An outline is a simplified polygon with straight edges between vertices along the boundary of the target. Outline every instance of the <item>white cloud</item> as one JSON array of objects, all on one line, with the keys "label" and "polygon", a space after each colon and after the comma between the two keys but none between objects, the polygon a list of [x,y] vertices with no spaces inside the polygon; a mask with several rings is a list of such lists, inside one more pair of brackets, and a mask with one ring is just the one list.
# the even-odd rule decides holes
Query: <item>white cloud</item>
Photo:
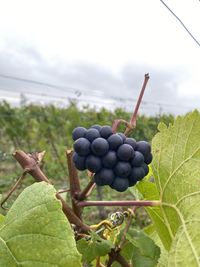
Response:
[{"label": "white cloud", "polygon": [[[101,90],[108,93],[113,92],[119,97],[122,90],[130,97],[133,84],[137,89],[145,72],[151,71],[150,89],[146,94],[147,100],[156,99],[159,103],[165,99],[173,104],[177,103],[183,97],[188,97],[194,104],[194,96],[200,96],[199,84],[200,50],[178,22],[159,1],[142,0],[138,1],[130,0],[87,0],[83,1],[79,0],[42,1],[36,0],[0,1],[1,6],[0,13],[0,20],[1,28],[0,35],[1,73],[15,76],[19,75],[23,78],[33,79],[65,85],[75,86],[89,90]],[[199,11],[200,5],[199,1],[175,1],[169,0],[165,2],[180,16],[196,37],[200,39],[199,27],[200,23]],[[11,86],[27,87],[24,85],[15,83]],[[2,79],[0,85],[4,85]]]}]

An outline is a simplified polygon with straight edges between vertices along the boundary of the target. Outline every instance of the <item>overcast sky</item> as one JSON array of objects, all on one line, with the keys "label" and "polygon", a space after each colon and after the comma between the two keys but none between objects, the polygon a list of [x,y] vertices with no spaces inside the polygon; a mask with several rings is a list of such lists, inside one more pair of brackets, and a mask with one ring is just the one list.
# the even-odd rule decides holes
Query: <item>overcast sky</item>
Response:
[{"label": "overcast sky", "polygon": [[[32,0],[0,1],[0,99],[6,99],[13,103],[17,103],[20,93],[24,93],[26,97],[42,102],[48,100],[59,103],[68,98],[78,98],[81,103],[87,102],[98,107],[104,105],[109,108],[120,106],[130,110],[133,106],[134,102],[138,95],[145,73],[149,72],[150,78],[141,111],[151,114],[162,112],[172,112],[176,114],[182,114],[194,108],[200,108],[200,48],[159,0],[76,0],[70,1],[64,0],[46,1]],[[200,43],[200,0],[166,0],[165,2],[182,20]],[[4,75],[39,82],[40,84],[5,78]]]}]

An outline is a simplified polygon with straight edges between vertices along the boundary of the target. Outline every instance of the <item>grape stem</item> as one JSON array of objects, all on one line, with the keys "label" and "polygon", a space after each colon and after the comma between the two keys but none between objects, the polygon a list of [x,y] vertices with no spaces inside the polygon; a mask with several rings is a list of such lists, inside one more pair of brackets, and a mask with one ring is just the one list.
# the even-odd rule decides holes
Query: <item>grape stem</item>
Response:
[{"label": "grape stem", "polygon": [[71,196],[72,208],[75,214],[81,219],[82,212],[82,208],[78,206],[77,207],[76,199],[77,197],[80,193],[81,192],[80,183],[78,175],[77,170],[74,165],[72,157],[73,157],[73,151],[71,150],[67,150],[66,152],[67,162],[69,174],[70,193]]},{"label": "grape stem", "polygon": [[124,133],[126,136],[136,127],[136,123],[138,112],[142,99],[142,98],[144,94],[145,89],[149,79],[150,78],[148,72],[144,77],[144,81],[138,98],[133,114],[132,114],[130,122],[128,122],[122,119],[118,119],[114,120],[112,127],[113,133],[116,133],[117,130],[120,125],[121,124],[125,124],[126,128]]},{"label": "grape stem", "polygon": [[116,261],[123,267],[131,267],[131,266],[120,253],[120,249],[116,250],[114,249],[113,248],[109,254],[109,259],[107,263],[106,267],[111,267],[113,262]]},{"label": "grape stem", "polygon": [[142,201],[136,200],[131,200],[129,201],[79,201],[77,205],[81,207],[94,206],[160,206],[161,204],[161,202],[159,201],[146,201],[140,200]]},{"label": "grape stem", "polygon": [[136,127],[136,123],[138,112],[142,99],[142,98],[144,94],[144,92],[146,88],[146,86],[150,77],[148,73],[144,75],[144,80],[139,96],[133,113],[129,124],[126,129],[124,134],[127,136],[133,129],[134,128]]},{"label": "grape stem", "polygon": [[117,119],[115,120],[114,121],[112,127],[113,134],[114,132],[115,134],[120,124],[125,124],[126,127],[130,127],[130,123],[122,119]]},{"label": "grape stem", "polygon": [[119,263],[120,263],[122,267],[131,267],[131,266],[119,252],[115,260]]},{"label": "grape stem", "polygon": [[[87,185],[83,190],[77,197],[78,201],[82,201],[82,200],[86,199],[95,187],[97,185],[94,183],[93,176]],[[77,204],[79,205],[80,202]]]},{"label": "grape stem", "polygon": [[25,170],[29,170],[28,173],[37,181],[46,181],[46,182],[51,184],[51,183],[47,177],[41,170],[39,166],[39,162],[42,160],[41,157],[41,153],[36,153],[36,152],[32,154],[28,154],[21,150],[18,150],[13,153],[13,157],[16,159],[23,169],[25,172]]},{"label": "grape stem", "polygon": [[22,181],[26,176],[26,174],[27,174],[29,170],[26,169],[22,174],[15,184],[9,191],[6,196],[1,202],[0,205],[2,209],[6,210],[8,209],[3,206],[4,204],[9,198],[16,189],[17,187]]}]

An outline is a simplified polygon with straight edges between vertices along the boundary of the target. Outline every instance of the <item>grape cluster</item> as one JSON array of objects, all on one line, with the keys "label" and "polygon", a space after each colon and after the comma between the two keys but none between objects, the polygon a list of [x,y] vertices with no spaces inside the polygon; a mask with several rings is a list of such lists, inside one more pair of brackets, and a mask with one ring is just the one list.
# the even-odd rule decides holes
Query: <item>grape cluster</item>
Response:
[{"label": "grape cluster", "polygon": [[126,137],[123,133],[113,133],[112,128],[108,126],[95,125],[88,129],[82,127],[78,127],[73,130],[72,135],[74,141],[74,147],[73,162],[78,170],[83,170],[87,169],[95,174],[93,179],[98,186],[109,185],[111,188],[121,192],[125,191],[129,187],[134,185],[149,173],[149,169],[148,164],[150,164],[152,160],[151,148],[150,144],[145,141],[136,141],[135,139]]}]

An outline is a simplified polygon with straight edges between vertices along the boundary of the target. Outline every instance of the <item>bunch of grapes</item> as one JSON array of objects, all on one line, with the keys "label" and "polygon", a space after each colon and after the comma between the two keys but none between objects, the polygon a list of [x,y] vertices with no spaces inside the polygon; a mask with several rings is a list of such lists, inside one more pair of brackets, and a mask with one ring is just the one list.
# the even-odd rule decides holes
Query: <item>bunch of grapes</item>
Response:
[{"label": "bunch of grapes", "polygon": [[95,125],[88,129],[82,127],[78,127],[73,130],[72,135],[73,140],[75,141],[74,146],[73,162],[78,170],[83,170],[87,169],[94,174],[94,180],[96,184],[100,186],[109,185],[111,188],[121,192],[125,191],[129,187],[134,186],[137,182],[141,180],[148,174],[149,170],[148,164],[150,164],[152,160],[151,148],[150,144],[145,141],[136,141],[135,139],[126,137],[123,133],[113,133],[112,128],[108,126]]}]

